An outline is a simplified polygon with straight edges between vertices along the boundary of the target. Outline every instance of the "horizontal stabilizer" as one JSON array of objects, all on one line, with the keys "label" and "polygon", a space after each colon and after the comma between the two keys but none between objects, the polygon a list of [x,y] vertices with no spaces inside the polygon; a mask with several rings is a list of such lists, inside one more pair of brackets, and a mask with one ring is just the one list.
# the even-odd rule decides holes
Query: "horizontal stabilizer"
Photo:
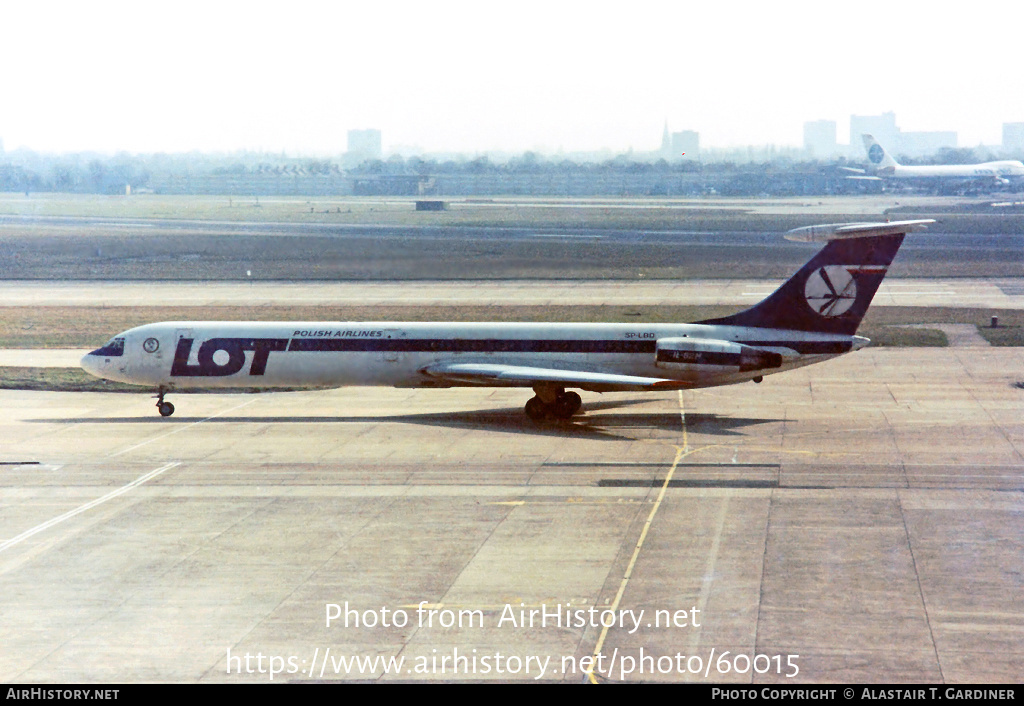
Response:
[{"label": "horizontal stabilizer", "polygon": [[826,242],[834,240],[902,234],[922,230],[929,224],[934,223],[935,219],[920,219],[891,222],[863,223],[832,224],[801,227],[787,232],[784,236],[787,240],[802,242]]}]

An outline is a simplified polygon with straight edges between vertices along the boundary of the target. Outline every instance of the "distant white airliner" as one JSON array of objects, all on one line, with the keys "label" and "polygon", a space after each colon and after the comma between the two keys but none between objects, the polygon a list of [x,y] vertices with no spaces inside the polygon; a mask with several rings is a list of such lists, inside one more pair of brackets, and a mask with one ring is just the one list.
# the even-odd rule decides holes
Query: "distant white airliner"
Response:
[{"label": "distant white airliner", "polygon": [[[1016,160],[1001,160],[976,164],[958,165],[937,165],[905,166],[900,164],[869,134],[863,134],[862,137],[873,175],[853,178],[877,180],[886,179],[940,180],[948,182],[970,183],[987,186],[1009,186],[1011,178],[1024,177],[1024,163]],[[864,170],[844,168],[844,170],[864,174]]]},{"label": "distant white airliner", "polygon": [[175,411],[165,394],[190,388],[327,388],[347,386],[390,386],[406,388],[441,388],[467,386],[532,388],[536,394],[524,408],[530,419],[568,418],[580,411],[581,397],[569,387],[593,392],[690,389],[761,380],[763,376],[829,359],[865,346],[870,341],[854,334],[906,233],[924,228],[932,219],[886,223],[835,224],[795,229],[786,238],[827,244],[778,290],[751,308],[731,316],[686,324],[300,322],[296,323],[184,321],[148,324],[125,331],[82,359],[83,369],[102,378],[154,388],[160,415],[169,416]]}]

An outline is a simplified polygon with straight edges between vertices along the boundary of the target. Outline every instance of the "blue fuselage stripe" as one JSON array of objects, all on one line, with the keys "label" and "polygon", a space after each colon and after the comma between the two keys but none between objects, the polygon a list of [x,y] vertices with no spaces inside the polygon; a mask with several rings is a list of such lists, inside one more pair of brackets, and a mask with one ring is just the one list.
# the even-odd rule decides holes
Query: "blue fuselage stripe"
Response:
[{"label": "blue fuselage stripe", "polygon": [[[562,353],[654,354],[658,345],[655,340],[608,340],[550,339],[544,340],[522,339],[460,339],[438,338],[419,339],[321,338],[292,338],[288,347],[289,352],[401,352]],[[847,341],[736,341],[744,345],[755,347],[788,348],[802,354],[837,354],[851,351],[852,343]]]}]

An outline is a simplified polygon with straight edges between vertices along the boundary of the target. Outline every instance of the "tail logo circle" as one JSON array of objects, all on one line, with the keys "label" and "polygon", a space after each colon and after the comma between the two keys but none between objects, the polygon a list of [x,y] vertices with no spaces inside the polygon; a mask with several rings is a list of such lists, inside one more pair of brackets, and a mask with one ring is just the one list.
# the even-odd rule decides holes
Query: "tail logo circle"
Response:
[{"label": "tail logo circle", "polygon": [[877,164],[881,163],[884,157],[884,151],[881,146],[877,144],[872,144],[868,152],[869,159],[873,164]]},{"label": "tail logo circle", "polygon": [[853,275],[848,266],[840,265],[826,265],[811,273],[806,282],[804,292],[807,303],[816,313],[825,318],[831,318],[839,316],[847,312],[856,301],[857,289]]}]

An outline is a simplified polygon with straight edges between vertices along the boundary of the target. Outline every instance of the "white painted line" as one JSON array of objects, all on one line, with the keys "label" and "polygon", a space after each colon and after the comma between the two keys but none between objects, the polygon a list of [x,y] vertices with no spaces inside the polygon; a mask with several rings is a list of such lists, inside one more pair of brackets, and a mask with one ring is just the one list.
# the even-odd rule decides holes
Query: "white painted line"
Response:
[{"label": "white painted line", "polygon": [[178,465],[182,462],[171,462],[149,472],[120,488],[30,529],[0,544],[0,553],[43,531],[63,522],[70,518],[104,503],[129,491],[139,486]]},{"label": "white painted line", "polygon": [[251,399],[243,403],[222,411],[203,419],[184,426],[179,427],[167,433],[147,440],[117,452],[108,455],[107,458],[113,458],[144,446],[195,426],[204,422],[253,403],[257,399]]}]

